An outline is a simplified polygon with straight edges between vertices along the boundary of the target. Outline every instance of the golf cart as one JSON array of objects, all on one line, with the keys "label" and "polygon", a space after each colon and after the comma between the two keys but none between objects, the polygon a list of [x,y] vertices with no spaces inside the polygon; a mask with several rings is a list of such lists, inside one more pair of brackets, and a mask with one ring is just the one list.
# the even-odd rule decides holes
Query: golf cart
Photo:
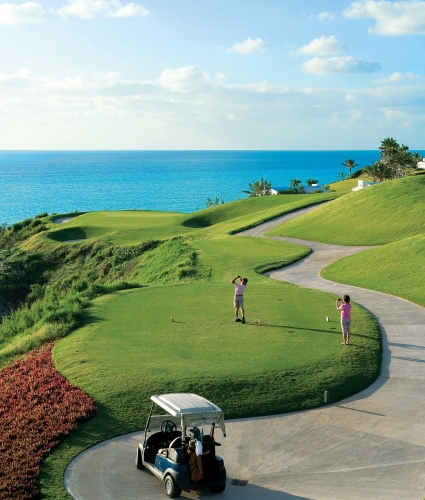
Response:
[{"label": "golf cart", "polygon": [[[221,445],[214,440],[215,427],[219,426],[225,438],[225,430],[224,415],[221,409],[206,399],[195,394],[185,393],[168,394],[151,396],[152,404],[144,432],[144,440],[138,445],[136,457],[136,468],[141,469],[146,468],[164,483],[166,494],[171,498],[179,497],[182,491],[198,490],[208,488],[214,493],[220,493],[225,490],[226,482],[226,472],[223,459],[215,454],[216,447]],[[169,415],[156,415],[156,405],[166,411]],[[210,433],[204,435],[204,426],[210,427]]]}]

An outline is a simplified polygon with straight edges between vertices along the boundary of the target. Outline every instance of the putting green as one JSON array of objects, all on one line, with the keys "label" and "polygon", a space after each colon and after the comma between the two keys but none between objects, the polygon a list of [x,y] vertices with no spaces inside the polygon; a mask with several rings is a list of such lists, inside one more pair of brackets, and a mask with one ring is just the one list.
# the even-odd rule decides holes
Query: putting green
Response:
[{"label": "putting green", "polygon": [[49,232],[48,237],[53,240],[62,242],[75,239],[100,238],[109,241],[114,244],[127,245],[137,244],[152,238],[157,239],[165,239],[195,231],[197,229],[181,225],[187,217],[187,214],[168,212],[146,211],[121,211],[111,212],[105,211],[103,212],[92,212],[81,215],[72,219],[59,228]]}]

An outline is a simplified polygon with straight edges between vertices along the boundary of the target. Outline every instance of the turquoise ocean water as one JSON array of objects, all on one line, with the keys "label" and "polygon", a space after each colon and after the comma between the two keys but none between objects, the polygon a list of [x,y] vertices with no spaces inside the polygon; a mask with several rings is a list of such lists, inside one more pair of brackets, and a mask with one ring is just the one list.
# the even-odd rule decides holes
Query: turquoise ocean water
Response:
[{"label": "turquoise ocean water", "polygon": [[291,178],[298,178],[304,183],[310,177],[317,179],[321,185],[337,180],[339,171],[349,171],[340,164],[349,158],[353,158],[362,167],[379,158],[379,151],[357,151],[32,151],[0,151],[0,183],[1,189],[0,212],[0,223],[12,223],[43,212],[65,213],[78,210],[83,211],[139,209],[190,212],[205,208],[207,198],[221,198],[226,202],[246,197],[241,191],[248,188],[248,183],[263,177],[272,182],[272,186],[288,186]]}]

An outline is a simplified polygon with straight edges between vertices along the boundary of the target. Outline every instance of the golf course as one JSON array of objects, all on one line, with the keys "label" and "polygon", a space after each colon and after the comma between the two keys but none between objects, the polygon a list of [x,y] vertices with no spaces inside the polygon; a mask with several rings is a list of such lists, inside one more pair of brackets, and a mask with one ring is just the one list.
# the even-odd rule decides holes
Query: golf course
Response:
[{"label": "golf course", "polygon": [[[374,246],[328,265],[321,275],[341,284],[341,295],[345,284],[382,291],[424,305],[425,295],[417,270],[423,267],[425,238],[424,176],[414,176],[382,183],[359,192],[341,191],[321,194],[269,196],[239,200],[190,214],[138,211],[61,214],[41,218],[47,230],[32,235],[20,244],[20,252],[56,257],[48,271],[65,312],[54,319],[43,312],[43,301],[51,300],[47,291],[39,300],[40,317],[14,336],[12,320],[2,324],[0,357],[4,364],[50,338],[57,339],[52,354],[55,367],[65,378],[95,400],[97,415],[77,428],[44,462],[40,481],[43,497],[57,499],[69,497],[63,487],[63,472],[72,458],[88,447],[112,437],[142,429],[152,393],[195,392],[217,403],[228,419],[281,414],[324,406],[323,393],[328,390],[333,403],[354,395],[370,386],[380,374],[382,354],[381,332],[375,317],[360,304],[353,303],[352,346],[342,346],[335,294],[268,278],[263,274],[297,263],[309,255],[311,249],[299,243],[282,241],[282,237],[344,245]],[[259,224],[313,205],[315,209],[267,232],[264,239],[235,235]],[[246,324],[235,323],[232,304],[233,286],[230,281],[238,274],[250,278],[245,294]],[[75,314],[65,314],[66,307],[72,307]],[[70,220],[60,224],[54,222],[62,217]]]}]

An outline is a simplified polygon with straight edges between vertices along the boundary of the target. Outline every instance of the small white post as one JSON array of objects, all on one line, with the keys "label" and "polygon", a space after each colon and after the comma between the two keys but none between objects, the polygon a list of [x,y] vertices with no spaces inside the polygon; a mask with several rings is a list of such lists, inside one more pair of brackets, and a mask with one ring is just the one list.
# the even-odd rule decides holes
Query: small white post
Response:
[{"label": "small white post", "polygon": [[327,315],[326,317],[326,321],[328,322],[329,321],[329,317]]},{"label": "small white post", "polygon": [[329,398],[329,394],[327,390],[325,390],[324,393],[324,402],[327,403],[328,403]]}]

